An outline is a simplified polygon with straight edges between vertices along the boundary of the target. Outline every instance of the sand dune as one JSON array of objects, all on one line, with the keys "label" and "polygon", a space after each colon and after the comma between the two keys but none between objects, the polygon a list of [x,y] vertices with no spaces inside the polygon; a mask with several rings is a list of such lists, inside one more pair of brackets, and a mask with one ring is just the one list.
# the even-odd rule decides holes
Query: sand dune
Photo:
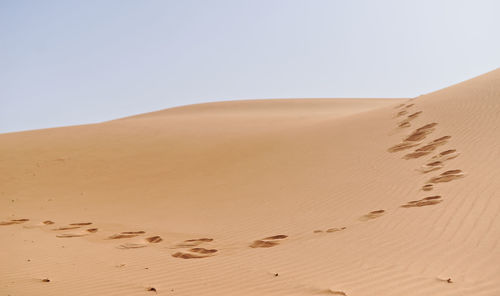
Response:
[{"label": "sand dune", "polygon": [[412,99],[328,99],[266,100],[211,103],[174,108],[97,124],[5,134],[0,135],[0,234],[3,238],[0,253],[0,295],[7,295],[210,295],[500,295],[500,183],[498,179],[500,172],[500,69],[465,82]]}]

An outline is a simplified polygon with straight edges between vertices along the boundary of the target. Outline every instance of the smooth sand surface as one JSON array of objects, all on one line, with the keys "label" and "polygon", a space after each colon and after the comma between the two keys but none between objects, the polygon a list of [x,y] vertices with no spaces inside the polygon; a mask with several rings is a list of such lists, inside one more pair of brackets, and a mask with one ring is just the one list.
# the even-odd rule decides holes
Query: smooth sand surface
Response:
[{"label": "smooth sand surface", "polygon": [[0,135],[0,295],[347,295],[352,296],[395,295],[500,295],[500,69],[476,78],[414,99],[331,99],[263,100],[213,103],[179,107],[97,124],[4,134]]}]

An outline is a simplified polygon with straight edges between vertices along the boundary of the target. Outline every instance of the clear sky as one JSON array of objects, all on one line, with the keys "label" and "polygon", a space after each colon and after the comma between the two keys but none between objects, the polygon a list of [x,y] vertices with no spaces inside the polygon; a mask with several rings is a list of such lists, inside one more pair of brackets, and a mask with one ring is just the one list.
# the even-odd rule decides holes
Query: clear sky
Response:
[{"label": "clear sky", "polygon": [[416,1],[394,0],[281,0],[197,0],[130,1],[124,0],[45,1],[0,0],[0,133],[14,131],[96,122],[187,104],[232,99],[318,97],[414,97],[470,78],[500,67],[500,1],[420,0]]}]

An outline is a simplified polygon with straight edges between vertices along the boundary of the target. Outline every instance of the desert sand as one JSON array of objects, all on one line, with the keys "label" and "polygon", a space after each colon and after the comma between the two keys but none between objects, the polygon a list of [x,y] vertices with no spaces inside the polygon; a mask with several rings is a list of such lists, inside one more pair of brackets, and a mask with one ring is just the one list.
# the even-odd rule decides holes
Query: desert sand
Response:
[{"label": "desert sand", "polygon": [[4,134],[0,134],[0,295],[347,295],[351,296],[400,295],[500,295],[500,69],[478,77],[413,99],[316,99],[256,100],[212,103],[173,108],[102,123]]}]

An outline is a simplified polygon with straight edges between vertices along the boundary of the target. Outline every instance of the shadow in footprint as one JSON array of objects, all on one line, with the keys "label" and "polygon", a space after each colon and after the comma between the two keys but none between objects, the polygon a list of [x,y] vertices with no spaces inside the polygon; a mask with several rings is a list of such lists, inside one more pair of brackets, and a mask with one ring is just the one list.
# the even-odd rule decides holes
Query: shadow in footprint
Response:
[{"label": "shadow in footprint", "polygon": [[249,245],[252,248],[266,248],[273,247],[281,243],[278,241],[281,240],[288,238],[288,236],[286,235],[275,235],[273,236],[267,237],[263,239],[257,240],[256,240]]},{"label": "shadow in footprint", "polygon": [[401,206],[401,207],[406,208],[418,207],[434,205],[441,203],[443,201],[439,195],[435,195],[437,196],[431,196],[424,198],[420,200],[415,201],[411,201],[406,204]]},{"label": "shadow in footprint", "polygon": [[188,251],[203,254],[213,254],[219,251],[216,249],[211,249],[201,248],[197,247],[199,248],[192,248]]},{"label": "shadow in footprint", "polygon": [[422,185],[422,190],[425,191],[429,191],[433,190],[434,186],[433,184],[427,184],[423,186]]},{"label": "shadow in footprint", "polygon": [[189,259],[197,259],[211,257],[211,255],[200,255],[188,253],[181,252],[177,252],[171,255],[171,256],[176,258]]},{"label": "shadow in footprint", "polygon": [[331,233],[341,231],[346,229],[346,227],[343,227],[339,228],[331,228],[326,230],[327,233]]},{"label": "shadow in footprint", "polygon": [[125,231],[127,232],[122,232],[118,234],[114,234],[108,237],[108,239],[117,239],[130,238],[135,237],[141,234],[143,234],[146,232],[142,231]]},{"label": "shadow in footprint", "polygon": [[200,238],[198,239],[190,239],[184,241],[186,242],[211,242],[214,240],[211,238]]},{"label": "shadow in footprint", "polygon": [[406,119],[405,119],[398,124],[398,127],[403,128],[410,127],[411,125],[411,123],[410,122],[418,117],[422,112],[423,111],[419,111],[414,113],[413,113],[407,116]]},{"label": "shadow in footprint", "polygon": [[401,143],[400,143],[393,146],[388,149],[389,152],[396,152],[408,149],[419,145],[422,143],[421,141],[417,142],[406,141]]},{"label": "shadow in footprint", "polygon": [[377,211],[373,211],[360,217],[359,220],[364,221],[366,221],[378,218],[384,215],[385,214],[385,210],[375,210]]},{"label": "shadow in footprint", "polygon": [[407,120],[403,120],[405,121],[400,122],[398,125],[399,128],[403,128],[410,127],[411,125],[409,121]]},{"label": "shadow in footprint", "polygon": [[412,133],[402,140],[402,142],[393,146],[388,149],[389,152],[395,152],[411,148],[417,146],[421,144],[423,139],[425,139],[428,134],[432,133],[435,129],[434,127],[438,124],[436,123],[431,123],[423,126],[413,131]]},{"label": "shadow in footprint", "polygon": [[349,296],[345,292],[337,290],[327,289],[322,289],[315,292],[314,293],[314,294],[327,295],[344,296]]},{"label": "shadow in footprint", "polygon": [[464,177],[465,175],[461,170],[457,169],[455,170],[451,170],[444,172],[438,176],[436,176],[430,179],[429,182],[430,183],[450,182],[450,181]]},{"label": "shadow in footprint", "polygon": [[67,238],[82,237],[88,235],[88,233],[68,233],[66,234],[60,234],[56,235],[56,237],[61,238]]},{"label": "shadow in footprint", "polygon": [[431,153],[432,152],[439,146],[446,144],[451,137],[452,136],[446,136],[439,138],[432,141],[428,144],[422,147],[417,149],[412,153],[408,154],[403,157],[405,159],[419,158],[420,157]]},{"label": "shadow in footprint", "polygon": [[288,237],[287,235],[276,235],[268,237],[267,237],[262,240],[279,240],[284,239]]},{"label": "shadow in footprint", "polygon": [[418,117],[423,111],[418,111],[416,112],[411,114],[406,117],[410,120],[412,120]]},{"label": "shadow in footprint", "polygon": [[152,236],[154,237],[149,237],[145,239],[148,243],[158,243],[164,240],[159,236]]},{"label": "shadow in footprint", "polygon": [[60,231],[67,230],[78,229],[82,227],[78,226],[63,226],[61,227],[60,227],[52,229],[54,231]]},{"label": "shadow in footprint", "polygon": [[[194,259],[205,258],[213,256],[219,250],[215,249],[210,249],[197,247],[195,248],[191,248],[184,252],[177,252],[171,255],[172,257],[185,259]],[[182,243],[176,245],[177,247],[186,248],[192,247],[204,243],[212,242],[214,240],[211,238],[200,238],[196,239],[190,239],[186,240]]]},{"label": "shadow in footprint", "polygon": [[457,149],[448,149],[450,150],[446,150],[432,157],[433,160],[441,161],[443,162],[458,157],[460,153],[455,150]]},{"label": "shadow in footprint", "polygon": [[436,123],[431,123],[423,126],[417,129],[404,139],[403,141],[411,141],[411,142],[423,140],[428,134],[432,133],[435,129],[434,127],[438,124]]},{"label": "shadow in footprint", "polygon": [[30,220],[28,219],[13,219],[9,221],[0,221],[0,225],[4,226],[16,224],[21,224],[26,222]]},{"label": "shadow in footprint", "polygon": [[404,110],[400,111],[395,115],[398,117],[402,116],[408,113],[408,111]]},{"label": "shadow in footprint", "polygon": [[444,165],[443,164],[441,161],[434,161],[429,163],[428,163],[421,166],[420,171],[420,172],[425,173],[426,173],[443,168]]},{"label": "shadow in footprint", "polygon": [[260,240],[256,240],[250,244],[250,247],[253,248],[266,248],[273,247],[280,244],[276,241],[268,241]]}]

